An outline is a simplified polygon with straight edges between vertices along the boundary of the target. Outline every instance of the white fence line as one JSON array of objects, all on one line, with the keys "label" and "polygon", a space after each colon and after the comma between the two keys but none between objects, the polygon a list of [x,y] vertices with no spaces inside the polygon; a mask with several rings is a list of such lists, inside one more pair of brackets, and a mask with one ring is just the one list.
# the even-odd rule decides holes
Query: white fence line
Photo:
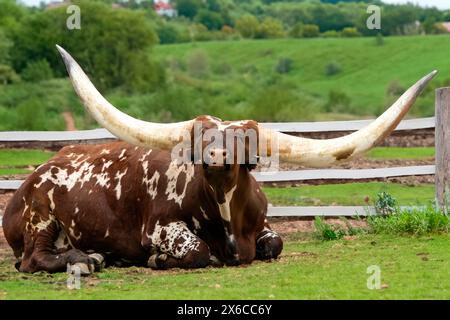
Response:
[{"label": "white fence line", "polygon": [[[70,141],[89,140],[112,139],[116,137],[105,129],[94,129],[92,130],[68,131],[6,131],[0,132],[0,142],[23,142],[28,141],[32,142],[39,141],[44,141],[48,142],[57,141]],[[360,129],[374,120],[359,120],[357,121],[344,121],[322,122],[308,122],[274,123],[262,123],[263,126],[269,128],[283,132],[323,132],[346,131],[355,131]],[[426,118],[406,120],[402,121],[396,129],[397,131],[406,130],[413,130],[434,128],[435,124],[435,120],[432,116],[431,118]]]},{"label": "white fence line", "polygon": [[349,180],[370,179],[396,177],[408,176],[435,175],[435,165],[424,165],[422,166],[397,167],[370,169],[331,169],[309,170],[290,171],[268,172],[256,172],[252,173],[258,182],[278,182],[295,181],[318,180]]},{"label": "white fence line", "polygon": [[[252,173],[258,182],[278,182],[295,181],[339,179],[340,180],[351,180],[368,179],[383,178],[407,176],[431,175],[435,174],[435,165],[425,165],[423,166],[397,167],[390,168],[370,169],[332,169],[310,170],[291,171],[267,172],[256,172]],[[23,180],[0,180],[0,190],[17,190],[23,182]]]}]

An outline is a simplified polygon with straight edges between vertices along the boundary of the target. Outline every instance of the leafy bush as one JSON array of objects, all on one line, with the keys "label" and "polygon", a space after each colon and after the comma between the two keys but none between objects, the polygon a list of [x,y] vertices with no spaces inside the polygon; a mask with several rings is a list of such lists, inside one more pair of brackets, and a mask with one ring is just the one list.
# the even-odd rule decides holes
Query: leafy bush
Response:
[{"label": "leafy bush", "polygon": [[375,202],[375,209],[378,214],[387,215],[394,213],[397,209],[397,201],[393,196],[388,193],[384,191],[383,192],[379,192],[377,195],[377,199]]},{"label": "leafy bush", "polygon": [[387,216],[369,216],[367,220],[372,232],[377,233],[401,235],[403,234],[418,235],[422,235],[436,233],[448,233],[450,230],[450,216],[446,215],[441,211],[430,205],[430,206],[408,210],[396,209],[395,213]]},{"label": "leafy bush", "polygon": [[223,75],[230,74],[233,70],[232,66],[228,63],[220,63],[214,67],[214,73],[218,74],[219,75]]},{"label": "leafy bush", "polygon": [[341,35],[343,37],[360,37],[361,35],[361,33],[356,29],[358,28],[347,27],[342,30]]},{"label": "leafy bush", "polygon": [[20,82],[20,76],[9,66],[0,64],[0,84],[6,85],[7,84],[15,83]]},{"label": "leafy bush", "polygon": [[257,18],[255,16],[247,14],[241,17],[236,20],[236,24],[235,26],[236,28],[244,38],[253,38],[255,37],[259,27],[259,22]]},{"label": "leafy bush", "polygon": [[161,44],[166,44],[177,43],[179,39],[178,31],[177,30],[174,26],[170,24],[165,24],[167,25],[162,26],[157,29],[157,33]]},{"label": "leafy bush", "polygon": [[282,23],[278,20],[270,17],[266,17],[260,24],[257,31],[256,36],[256,37],[261,39],[274,38],[279,38],[284,37],[285,34],[284,29]]},{"label": "leafy bush", "polygon": [[390,96],[398,96],[402,94],[403,94],[406,89],[404,86],[402,86],[400,82],[396,80],[392,80],[394,81],[391,81],[387,88],[387,95]]},{"label": "leafy bush", "polygon": [[42,60],[33,61],[27,64],[26,68],[22,71],[21,76],[23,80],[30,82],[39,82],[44,80],[48,80],[53,78],[53,72],[47,60],[41,59]]},{"label": "leafy bush", "polygon": [[340,37],[340,33],[335,30],[329,30],[327,31],[323,33],[322,32],[322,37],[327,38],[336,38]]},{"label": "leafy bush", "polygon": [[342,70],[342,68],[340,64],[334,61],[329,63],[325,66],[325,75],[330,76],[335,75],[341,72]]},{"label": "leafy bush", "polygon": [[196,21],[204,25],[210,30],[220,30],[224,24],[223,18],[222,17],[219,13],[210,11],[205,9],[200,9],[195,18],[195,22]]},{"label": "leafy bush", "polygon": [[348,112],[351,107],[351,98],[345,93],[341,91],[335,90],[331,90],[328,96],[328,100],[325,105],[325,111],[330,112]]},{"label": "leafy bush", "polygon": [[276,72],[283,74],[289,73],[292,69],[293,65],[293,60],[289,58],[280,58],[275,68]]},{"label": "leafy bush", "polygon": [[306,38],[312,38],[317,37],[320,35],[320,31],[319,26],[312,24],[307,24],[303,26],[302,36]]}]

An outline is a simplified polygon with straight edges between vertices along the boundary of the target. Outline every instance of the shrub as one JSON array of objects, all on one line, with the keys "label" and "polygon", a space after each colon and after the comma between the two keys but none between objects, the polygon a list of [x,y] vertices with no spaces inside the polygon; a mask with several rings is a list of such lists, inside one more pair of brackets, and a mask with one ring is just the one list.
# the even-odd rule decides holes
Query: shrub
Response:
[{"label": "shrub", "polygon": [[189,56],[187,62],[187,69],[190,76],[199,78],[206,77],[209,73],[209,60],[208,56],[206,52],[202,50],[194,50]]},{"label": "shrub", "polygon": [[397,208],[397,201],[393,196],[388,193],[383,191],[384,192],[379,192],[377,195],[377,199],[375,202],[375,209],[378,214],[387,215],[394,213]]},{"label": "shrub", "polygon": [[258,38],[264,39],[269,38],[277,38],[284,37],[285,34],[284,29],[282,23],[278,20],[270,17],[266,17],[260,24],[257,31],[256,36]]},{"label": "shrub", "polygon": [[289,73],[292,69],[293,65],[293,60],[289,58],[280,58],[275,68],[276,72],[283,74]]},{"label": "shrub", "polygon": [[361,33],[355,28],[347,27],[342,30],[341,35],[343,37],[360,37],[361,35]]},{"label": "shrub", "polygon": [[307,24],[303,26],[302,36],[306,38],[312,38],[317,37],[320,35],[320,31],[319,26],[312,24]]},{"label": "shrub", "polygon": [[196,21],[204,25],[210,30],[220,30],[224,24],[223,18],[222,17],[219,13],[210,11],[205,9],[201,9],[198,13],[195,18],[195,22]]},{"label": "shrub", "polygon": [[340,33],[335,30],[329,30],[327,31],[323,33],[322,32],[322,37],[327,38],[335,38],[340,37]]},{"label": "shrub", "polygon": [[397,96],[403,94],[406,89],[401,85],[399,81],[395,80],[389,83],[387,90],[387,95],[390,96]]},{"label": "shrub", "polygon": [[336,62],[329,62],[325,67],[325,75],[330,76],[335,75],[341,72],[342,70],[342,68],[340,64]]},{"label": "shrub", "polygon": [[294,38],[302,38],[303,36],[303,24],[299,23],[297,23],[289,32],[289,36],[290,36]]},{"label": "shrub", "polygon": [[328,100],[326,104],[325,105],[325,111],[330,112],[348,112],[348,110],[351,104],[351,99],[346,93],[336,90],[331,90],[328,95]]},{"label": "shrub", "polygon": [[44,106],[36,100],[28,99],[30,100],[25,101],[19,105],[16,110],[17,116],[15,126],[16,130],[45,130],[46,125],[45,124],[45,113]]},{"label": "shrub", "polygon": [[255,16],[251,15],[245,15],[236,20],[236,28],[244,38],[253,38],[255,37],[259,27],[259,22],[258,20]]},{"label": "shrub", "polygon": [[7,84],[15,83],[20,82],[20,76],[18,76],[16,72],[9,66],[0,64],[0,84],[6,85]]},{"label": "shrub", "polygon": [[21,76],[23,80],[30,82],[38,82],[51,79],[53,78],[53,72],[47,60],[41,59],[42,60],[33,61],[27,64],[26,68],[22,71]]},{"label": "shrub", "polygon": [[315,229],[315,234],[316,238],[323,240],[329,241],[330,240],[337,240],[343,238],[346,234],[344,230],[337,226],[332,225],[325,222],[324,221],[321,217],[317,216],[316,215],[314,223]]},{"label": "shrub", "polygon": [[369,216],[367,220],[372,233],[392,234],[399,235],[409,234],[412,235],[422,235],[436,233],[448,233],[450,230],[450,217],[434,207],[430,205],[425,207],[412,209],[408,210],[396,209],[395,213],[387,216]]},{"label": "shrub", "polygon": [[157,33],[161,44],[169,44],[178,42],[179,35],[177,29],[173,26],[169,24],[167,24],[157,29]]}]

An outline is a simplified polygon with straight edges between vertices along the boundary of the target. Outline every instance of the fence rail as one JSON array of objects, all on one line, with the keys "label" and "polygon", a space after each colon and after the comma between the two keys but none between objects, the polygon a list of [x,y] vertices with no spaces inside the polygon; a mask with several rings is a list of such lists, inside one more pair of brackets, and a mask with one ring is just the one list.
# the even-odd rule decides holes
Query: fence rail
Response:
[{"label": "fence rail", "polygon": [[[68,131],[18,131],[0,132],[0,142],[26,142],[43,141],[47,142],[62,141],[69,141],[115,139],[115,136],[105,129],[94,129],[92,130]],[[369,124],[372,120],[360,120],[356,121],[344,121],[322,122],[305,122],[271,123],[262,123],[263,126],[269,128],[283,132],[295,133],[318,132],[327,132],[354,131],[358,130]],[[409,130],[416,130],[434,128],[434,117],[425,118],[406,120],[402,121],[396,129],[396,131]]]},{"label": "fence rail", "polygon": [[[372,179],[407,176],[434,175],[436,169],[434,165],[399,167],[371,169],[333,169],[263,172],[254,172],[253,174],[258,182],[279,182],[321,180],[349,180]],[[113,135],[105,129],[92,129],[94,130],[71,131],[46,131],[26,132],[22,131],[0,132],[0,142],[40,142],[81,141],[115,139]],[[376,213],[372,207],[346,206],[330,206],[328,207],[269,207],[268,216],[273,217],[284,217],[299,216],[303,217],[316,216],[352,216],[356,215],[363,216]],[[373,120],[359,120],[354,121],[312,122],[270,123],[262,123],[265,127],[284,132],[293,133],[324,132],[356,131],[369,124]],[[402,121],[395,131],[430,129],[435,127],[435,117],[407,120]],[[17,190],[24,180],[0,180],[0,190]]]}]

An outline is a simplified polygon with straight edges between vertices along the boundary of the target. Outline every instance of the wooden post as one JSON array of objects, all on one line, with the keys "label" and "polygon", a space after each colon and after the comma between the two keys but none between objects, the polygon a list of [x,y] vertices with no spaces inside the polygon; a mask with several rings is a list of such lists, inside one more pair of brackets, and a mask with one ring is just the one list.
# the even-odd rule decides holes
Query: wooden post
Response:
[{"label": "wooden post", "polygon": [[435,175],[436,199],[439,205],[446,214],[449,207],[450,193],[450,87],[446,87],[444,88],[440,88],[436,90],[436,95],[435,114],[436,118],[435,135],[435,153],[436,171]]}]

